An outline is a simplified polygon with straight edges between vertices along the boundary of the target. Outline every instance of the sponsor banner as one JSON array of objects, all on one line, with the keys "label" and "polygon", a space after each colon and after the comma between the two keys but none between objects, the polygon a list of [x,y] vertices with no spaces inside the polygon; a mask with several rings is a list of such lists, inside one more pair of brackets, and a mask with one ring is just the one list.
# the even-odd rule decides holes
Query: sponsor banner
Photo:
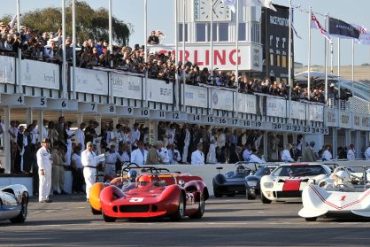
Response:
[{"label": "sponsor banner", "polygon": [[210,91],[209,105],[214,109],[224,110],[233,111],[233,101],[234,103],[233,96],[234,92],[232,91],[218,89],[212,88]]},{"label": "sponsor banner", "polygon": [[266,100],[266,115],[269,116],[286,118],[287,113],[286,106],[286,100],[277,98],[269,97],[267,97]]},{"label": "sponsor banner", "polygon": [[167,82],[161,80],[147,79],[147,96],[149,101],[166,103],[168,104],[172,104],[174,95],[173,90],[173,84],[171,83],[165,83]]},{"label": "sponsor banner", "polygon": [[352,127],[351,118],[350,114],[349,113],[341,112],[339,115],[339,127],[344,128],[350,128]]},{"label": "sponsor banner", "polygon": [[208,107],[207,98],[208,100],[207,88],[197,86],[185,85],[185,94],[184,98],[185,102],[184,101],[185,105],[189,106],[193,106],[197,107],[206,108]]},{"label": "sponsor banner", "polygon": [[15,58],[13,57],[4,56],[0,56],[0,83],[16,84],[15,83]]},{"label": "sponsor banner", "polygon": [[319,122],[323,122],[323,115],[324,107],[321,105],[310,105],[312,104],[308,105],[308,120],[313,121]]},{"label": "sponsor banner", "polygon": [[[220,70],[234,70],[236,65],[238,64],[240,70],[249,70],[262,71],[262,47],[255,45],[247,45],[240,43],[237,52],[233,44],[227,45],[219,45],[215,44],[213,48],[213,67],[216,67]],[[185,60],[197,65],[201,68],[206,67],[211,67],[211,51],[209,46],[201,46],[198,44],[194,44],[194,46],[187,44],[185,52]],[[150,48],[149,52],[155,52],[162,53],[166,54],[175,50],[174,47],[154,47]],[[183,57],[183,52],[181,49],[179,52],[179,61],[182,61]]]},{"label": "sponsor banner", "polygon": [[[75,69],[76,80],[75,84],[76,92],[88,93],[92,94],[103,95],[108,95],[108,73],[106,72],[94,70],[78,68]],[[71,69],[71,76],[72,74],[72,67]]]},{"label": "sponsor banner", "polygon": [[110,73],[110,83],[112,83],[112,94],[114,97],[118,97],[134,99],[141,100],[142,98],[142,79],[141,77],[126,75],[121,74],[117,73]]},{"label": "sponsor banner", "polygon": [[330,17],[329,18],[329,34],[335,36],[343,38],[353,38],[357,39],[359,38],[360,34],[359,30],[355,27],[341,20]]},{"label": "sponsor banner", "polygon": [[294,101],[291,101],[291,117],[294,119],[305,120],[306,114],[306,105],[303,103],[298,102]]},{"label": "sponsor banner", "polygon": [[238,112],[243,113],[257,114],[256,113],[256,96],[254,95],[244,94],[238,93],[236,98],[237,98],[235,109],[238,109]]},{"label": "sponsor banner", "polygon": [[337,127],[338,117],[338,111],[333,109],[327,109],[326,112],[325,116],[326,118],[326,125],[329,127]]},{"label": "sponsor banner", "polygon": [[59,89],[60,83],[59,65],[55,64],[37,61],[31,60],[21,60],[21,77],[22,85],[27,86],[42,88],[55,89]]},{"label": "sponsor banner", "polygon": [[359,129],[360,127],[361,129],[361,116],[357,115],[353,115],[353,128]]},{"label": "sponsor banner", "polygon": [[363,116],[361,120],[361,128],[365,130],[369,130],[370,128],[370,118],[367,116]]}]

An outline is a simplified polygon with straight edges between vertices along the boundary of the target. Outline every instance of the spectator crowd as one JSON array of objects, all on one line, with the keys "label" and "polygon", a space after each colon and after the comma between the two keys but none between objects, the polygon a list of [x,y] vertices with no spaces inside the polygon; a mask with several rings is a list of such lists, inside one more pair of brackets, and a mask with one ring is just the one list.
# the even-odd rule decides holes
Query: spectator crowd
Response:
[{"label": "spectator crowd", "polygon": [[[238,88],[239,92],[252,94],[257,93],[268,94],[288,98],[289,94],[289,87],[285,81],[277,81],[272,78],[261,79],[249,77],[247,73],[243,72],[239,74],[237,79],[234,71],[222,71],[215,68],[212,72],[206,67],[201,69],[197,65],[190,62],[179,62],[176,64],[175,52],[171,51],[161,52],[145,52],[144,47],[137,44],[133,47],[125,46],[112,46],[111,52],[107,40],[96,40],[90,39],[82,41],[77,40],[76,47],[76,57],[77,65],[82,68],[105,67],[141,74],[147,74],[149,78],[160,79],[169,82],[174,82],[176,79],[176,74],[180,82],[184,82],[191,85],[209,85],[232,88]],[[40,60],[48,62],[61,63],[63,55],[63,48],[62,29],[55,32],[40,32],[29,27],[23,27],[19,33],[14,30],[14,20],[8,24],[0,23],[0,54],[16,54],[20,48],[23,58]],[[309,93],[306,86],[296,83],[291,92],[292,100],[308,100],[325,103],[324,91],[323,84],[312,88]],[[73,49],[71,37],[66,37],[65,42],[65,50],[67,63],[71,63],[73,58]],[[163,34],[159,31],[152,31],[147,41],[148,44],[154,46],[159,44]],[[352,95],[347,92],[342,92],[339,98],[335,88],[330,88],[329,97],[347,99]],[[144,58],[147,53],[147,59]]]}]

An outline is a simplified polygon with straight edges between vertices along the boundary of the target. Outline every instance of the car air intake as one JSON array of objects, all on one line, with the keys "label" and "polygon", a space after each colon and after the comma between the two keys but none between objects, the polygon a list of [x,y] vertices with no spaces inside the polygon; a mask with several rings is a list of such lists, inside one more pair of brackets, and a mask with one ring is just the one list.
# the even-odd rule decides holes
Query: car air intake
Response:
[{"label": "car air intake", "polygon": [[149,205],[136,205],[132,206],[124,205],[125,206],[120,206],[120,212],[124,213],[127,212],[148,212],[149,210]]}]

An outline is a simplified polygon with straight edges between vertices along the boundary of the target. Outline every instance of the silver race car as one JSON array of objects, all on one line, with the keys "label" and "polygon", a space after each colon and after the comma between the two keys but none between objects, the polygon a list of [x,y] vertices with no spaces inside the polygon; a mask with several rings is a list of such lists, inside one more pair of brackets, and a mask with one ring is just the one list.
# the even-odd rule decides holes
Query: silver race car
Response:
[{"label": "silver race car", "polygon": [[9,220],[13,223],[22,223],[26,220],[28,203],[29,199],[29,195],[27,189],[24,185],[16,184],[15,185],[11,185],[0,188],[0,220]]}]

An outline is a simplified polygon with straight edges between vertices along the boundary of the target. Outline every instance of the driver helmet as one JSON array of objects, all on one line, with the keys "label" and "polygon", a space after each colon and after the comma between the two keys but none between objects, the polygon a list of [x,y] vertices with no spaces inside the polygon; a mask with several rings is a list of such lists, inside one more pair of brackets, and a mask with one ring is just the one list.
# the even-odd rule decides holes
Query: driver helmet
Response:
[{"label": "driver helmet", "polygon": [[241,174],[245,173],[245,167],[241,165],[239,165],[236,170],[237,174]]},{"label": "driver helmet", "polygon": [[140,187],[144,187],[148,185],[152,180],[151,176],[149,175],[143,175],[139,177],[138,180],[138,186]]},{"label": "driver helmet", "polygon": [[348,172],[343,170],[341,170],[335,173],[335,174],[338,178],[340,180],[336,183],[341,184],[349,183],[351,181],[350,176]]},{"label": "driver helmet", "polygon": [[135,181],[137,177],[137,171],[135,170],[129,170],[127,174],[127,178],[131,181]]}]

